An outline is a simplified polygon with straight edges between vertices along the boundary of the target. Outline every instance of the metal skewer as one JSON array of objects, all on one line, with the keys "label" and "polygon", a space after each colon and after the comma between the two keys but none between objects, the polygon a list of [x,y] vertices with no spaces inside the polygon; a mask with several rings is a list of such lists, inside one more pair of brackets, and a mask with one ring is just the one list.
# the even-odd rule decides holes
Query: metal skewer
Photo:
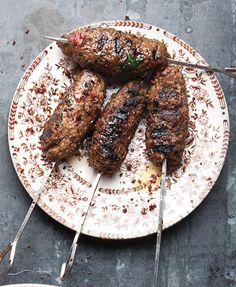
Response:
[{"label": "metal skewer", "polygon": [[69,40],[65,38],[59,38],[47,36],[44,36],[45,39],[53,40],[54,41],[64,43],[69,44]]},{"label": "metal skewer", "polygon": [[165,158],[162,164],[162,172],[161,189],[159,195],[159,208],[158,221],[158,225],[156,241],[155,261],[154,268],[153,287],[157,287],[157,283],[159,266],[160,251],[161,243],[161,238],[163,226],[163,212],[164,202],[165,186],[166,182],[167,164],[167,159]]},{"label": "metal skewer", "polygon": [[79,238],[81,231],[87,215],[91,202],[93,198],[98,185],[102,175],[102,173],[98,173],[95,179],[94,185],[92,186],[92,190],[89,192],[88,199],[86,203],[85,211],[82,219],[82,216],[77,227],[75,236],[74,237],[71,247],[70,247],[68,259],[63,263],[61,267],[60,278],[62,281],[66,279],[70,272],[72,268],[75,257],[77,246],[78,245],[77,242]]},{"label": "metal skewer", "polygon": [[60,38],[48,36],[44,36],[44,38],[50,40],[58,42],[65,43],[69,44],[69,40],[65,38]]},{"label": "metal skewer", "polygon": [[[216,67],[202,65],[189,63],[180,61],[174,60],[170,58],[168,58],[168,62],[169,64],[173,64],[182,66],[191,67],[208,71],[221,73],[236,79],[236,71],[236,67],[232,67],[218,68],[214,68]],[[235,74],[233,74],[234,72]]]},{"label": "metal skewer", "polygon": [[0,253],[0,265],[1,263],[8,253],[10,253],[8,264],[0,271],[0,277],[6,274],[10,269],[13,264],[15,256],[16,248],[17,244],[30,217],[34,209],[34,208],[38,201],[46,183],[47,182],[54,167],[55,163],[53,163],[53,165],[50,170],[48,170],[41,183],[41,185],[32,202],[17,232],[14,240],[7,245]]},{"label": "metal skewer", "polygon": [[[179,61],[169,58],[168,59],[168,63],[182,66],[191,67],[208,71],[216,72],[224,74],[228,76],[236,79],[236,67],[232,66],[232,67],[219,68],[215,68],[215,67],[197,64],[195,64]],[[44,38],[55,41],[68,44],[70,43],[68,39],[64,38],[59,38],[48,36],[44,36]]]}]

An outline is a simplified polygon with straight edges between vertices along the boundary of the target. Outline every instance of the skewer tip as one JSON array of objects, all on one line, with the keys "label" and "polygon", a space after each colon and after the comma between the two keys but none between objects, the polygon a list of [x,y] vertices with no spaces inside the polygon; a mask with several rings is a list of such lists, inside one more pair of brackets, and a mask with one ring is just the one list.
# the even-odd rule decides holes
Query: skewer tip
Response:
[{"label": "skewer tip", "polygon": [[43,36],[44,38],[50,40],[54,41],[68,44],[69,43],[68,39],[64,38],[60,38],[49,36]]}]

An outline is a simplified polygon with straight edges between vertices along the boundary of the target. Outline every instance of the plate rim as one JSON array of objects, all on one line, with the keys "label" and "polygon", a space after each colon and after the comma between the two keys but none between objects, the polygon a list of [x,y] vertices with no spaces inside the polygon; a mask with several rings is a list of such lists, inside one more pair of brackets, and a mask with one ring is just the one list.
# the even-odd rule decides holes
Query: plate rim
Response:
[{"label": "plate rim", "polygon": [[[224,144],[224,152],[219,166],[218,167],[217,176],[214,177],[213,183],[207,190],[204,194],[199,201],[191,211],[187,211],[182,217],[177,219],[174,223],[171,223],[163,228],[166,229],[176,224],[185,218],[198,208],[198,207],[204,200],[210,192],[214,186],[218,179],[220,175],[225,162],[228,150],[230,137],[230,121],[228,107],[226,98],[224,92],[216,74],[211,74],[211,82],[214,87],[213,81],[214,79],[215,84],[222,92],[223,98],[226,104],[224,109],[225,114],[224,116],[227,121],[227,126],[226,130],[228,135],[222,144],[222,147]],[[192,52],[202,61],[207,65],[208,64],[204,58],[189,44],[177,36],[167,30],[152,24],[149,24],[145,22],[129,20],[105,20],[79,26],[72,30],[71,31],[88,27],[91,27],[103,25],[108,25],[118,27],[122,26],[127,27],[151,30],[152,28],[161,30],[178,39],[182,45],[190,47]],[[14,102],[15,97],[18,89],[22,81],[28,70],[32,67],[36,60],[40,58],[43,54],[54,42],[45,47],[32,61],[23,74],[18,83],[15,90],[10,106],[7,125],[8,125],[8,145],[11,158],[14,168],[19,179],[24,188],[29,196],[33,199],[33,195],[28,189],[22,179],[18,174],[15,160],[14,160],[10,145],[10,117]],[[82,233],[86,235],[103,239],[120,240],[126,240],[140,238],[148,236],[157,232],[154,229],[145,235],[141,234],[140,236],[125,236],[107,232],[103,234],[99,232],[88,230],[84,233],[82,228],[81,234]],[[40,198],[37,204],[49,217],[68,228],[69,228],[75,231],[76,229],[70,224],[65,220],[61,220],[50,214],[45,210],[45,204]],[[51,209],[48,205],[46,209]]]}]

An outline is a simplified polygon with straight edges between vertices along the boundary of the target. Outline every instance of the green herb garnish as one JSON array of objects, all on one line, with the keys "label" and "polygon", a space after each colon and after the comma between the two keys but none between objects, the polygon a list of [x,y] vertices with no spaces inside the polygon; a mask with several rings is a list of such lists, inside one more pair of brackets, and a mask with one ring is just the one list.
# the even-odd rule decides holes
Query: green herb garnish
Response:
[{"label": "green herb garnish", "polygon": [[132,70],[136,68],[140,65],[143,60],[139,59],[136,57],[130,55],[129,54],[123,64],[123,69],[126,70]]}]

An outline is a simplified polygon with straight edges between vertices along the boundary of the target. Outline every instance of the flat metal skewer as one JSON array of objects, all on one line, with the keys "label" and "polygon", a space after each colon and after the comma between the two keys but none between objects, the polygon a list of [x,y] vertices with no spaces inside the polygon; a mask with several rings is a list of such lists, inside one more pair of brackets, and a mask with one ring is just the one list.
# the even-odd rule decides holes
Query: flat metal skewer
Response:
[{"label": "flat metal skewer", "polygon": [[[236,67],[232,66],[232,67],[219,68],[215,68],[215,67],[197,64],[195,64],[179,61],[169,58],[168,59],[168,63],[182,66],[191,67],[208,71],[221,73],[236,79],[236,74],[233,73],[236,73]],[[55,41],[63,43],[69,44],[69,40],[65,38],[59,38],[48,36],[44,36],[44,38]]]},{"label": "flat metal skewer", "polygon": [[7,245],[0,253],[0,265],[1,263],[8,253],[10,253],[8,264],[0,271],[0,277],[1,277],[7,273],[10,269],[13,264],[15,256],[16,248],[18,242],[31,215],[34,209],[34,208],[39,200],[41,194],[44,189],[44,187],[49,178],[54,167],[55,163],[53,163],[53,165],[50,170],[48,170],[41,183],[41,185],[34,198],[20,226],[20,227],[17,232],[14,240]]},{"label": "flat metal skewer", "polygon": [[70,247],[68,259],[63,263],[61,267],[60,278],[63,281],[67,278],[72,268],[74,261],[77,247],[78,243],[77,244],[82,228],[84,223],[90,206],[91,202],[93,198],[98,185],[102,175],[102,173],[98,173],[95,179],[94,184],[92,187],[92,189],[89,193],[87,202],[86,203],[85,212],[83,216],[83,218],[81,218],[76,230],[76,233],[73,240],[71,247]]},{"label": "flat metal skewer", "polygon": [[232,74],[235,73],[236,73],[236,67],[229,67],[221,68],[217,68],[210,66],[202,65],[198,64],[194,64],[180,61],[174,60],[170,58],[168,58],[168,62],[169,64],[173,64],[187,67],[191,67],[208,71],[221,73],[234,78],[236,79],[236,74]]},{"label": "flat metal skewer", "polygon": [[164,201],[165,187],[166,183],[167,163],[167,159],[165,158],[162,164],[162,170],[161,189],[159,195],[159,207],[158,222],[158,226],[156,240],[155,260],[154,267],[153,287],[157,287],[158,286],[157,283],[159,266],[160,252],[161,242],[161,238],[163,226],[163,213]]},{"label": "flat metal skewer", "polygon": [[54,41],[68,44],[69,42],[69,40],[65,38],[60,38],[48,36],[44,36],[44,38],[50,40]]}]

